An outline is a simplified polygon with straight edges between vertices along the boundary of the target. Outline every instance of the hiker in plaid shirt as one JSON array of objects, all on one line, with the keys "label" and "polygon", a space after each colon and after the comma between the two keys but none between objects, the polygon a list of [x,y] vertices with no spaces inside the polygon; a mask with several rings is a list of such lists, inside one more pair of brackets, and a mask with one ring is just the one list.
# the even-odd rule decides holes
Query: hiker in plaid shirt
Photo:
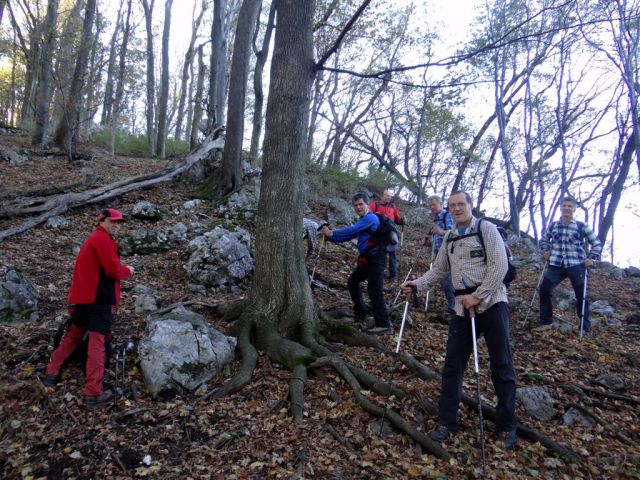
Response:
[{"label": "hiker in plaid shirt", "polygon": [[[560,220],[551,223],[539,242],[539,246],[545,260],[549,263],[540,288],[540,325],[552,325],[552,294],[556,286],[566,278],[570,279],[576,298],[576,309],[579,319],[582,314],[582,306],[584,301],[584,315],[583,324],[585,332],[589,332],[591,328],[589,317],[589,305],[587,300],[583,298],[585,269],[593,266],[594,262],[599,260],[602,247],[601,243],[588,225],[573,219],[576,208],[576,201],[571,197],[564,197],[560,204],[561,215]],[[584,243],[585,237],[591,246],[589,254],[585,252]]]},{"label": "hiker in plaid shirt", "polygon": [[310,256],[315,253],[317,249],[318,239],[318,230],[319,226],[316,222],[312,220],[307,218],[303,218],[303,239],[307,239],[308,241],[307,256]]}]

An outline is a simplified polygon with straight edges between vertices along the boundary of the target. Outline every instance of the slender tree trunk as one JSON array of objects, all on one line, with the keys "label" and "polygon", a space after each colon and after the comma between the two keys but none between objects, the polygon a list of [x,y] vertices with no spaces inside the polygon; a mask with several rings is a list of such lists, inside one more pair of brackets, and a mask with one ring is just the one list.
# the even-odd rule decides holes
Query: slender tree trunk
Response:
[{"label": "slender tree trunk", "polygon": [[251,51],[251,44],[260,6],[262,0],[244,0],[240,9],[234,45],[231,67],[231,75],[225,144],[221,168],[217,170],[218,174],[217,183],[221,194],[225,195],[238,189],[242,180],[242,148],[244,133],[244,118],[246,98],[246,91]]},{"label": "slender tree trunk", "polygon": [[122,44],[120,45],[119,58],[118,77],[117,78],[115,95],[113,100],[111,117],[110,122],[111,137],[110,152],[111,157],[115,155],[115,140],[118,122],[119,113],[122,107],[122,102],[124,95],[124,90],[126,67],[126,58],[128,50],[128,43],[131,29],[130,22],[132,1],[128,0],[126,19],[123,26]]},{"label": "slender tree trunk", "polygon": [[257,162],[259,147],[259,143],[262,132],[263,106],[264,101],[263,80],[262,78],[264,66],[267,58],[274,24],[275,12],[275,3],[272,3],[270,9],[261,49],[257,50],[254,42],[254,50],[256,57],[253,82],[254,90],[254,107],[252,123],[252,132],[249,155],[254,166]]},{"label": "slender tree trunk", "polygon": [[189,81],[189,74],[193,62],[194,54],[194,48],[197,35],[205,9],[206,4],[202,2],[201,10],[197,18],[195,18],[195,12],[198,4],[194,4],[194,8],[192,16],[192,32],[189,46],[186,53],[182,70],[181,82],[176,122],[175,137],[176,140],[180,140],[182,135],[182,128],[187,92],[187,85]]},{"label": "slender tree trunk", "polygon": [[13,41],[12,45],[11,76],[10,108],[10,118],[9,122],[11,126],[17,126],[16,115],[16,70],[17,50],[16,33],[14,29]]},{"label": "slender tree trunk", "polygon": [[208,104],[207,111],[209,128],[224,124],[224,100],[225,96],[224,91],[225,86],[226,64],[227,40],[225,32],[226,0],[214,0],[213,19],[211,33],[211,47],[210,78],[208,94]]},{"label": "slender tree trunk", "polygon": [[171,9],[173,0],[165,0],[165,13],[162,43],[162,66],[160,88],[160,94],[158,108],[158,125],[156,151],[158,157],[162,159],[166,158],[167,115],[169,92],[169,38],[171,19]]},{"label": "slender tree trunk", "polygon": [[82,99],[85,75],[88,61],[88,55],[94,39],[92,33],[96,8],[96,0],[87,0],[82,36],[77,59],[67,101],[64,111],[63,118],[59,126],[55,136],[55,143],[65,147],[68,155],[71,155],[71,144],[76,134],[80,118],[80,108],[82,104]]},{"label": "slender tree trunk", "polygon": [[36,96],[35,119],[35,129],[31,144],[40,145],[46,142],[49,117],[49,108],[51,100],[52,90],[52,73],[53,55],[55,36],[55,27],[57,16],[58,4],[58,0],[49,0],[43,27],[43,34],[44,38],[43,42],[42,57],[40,80]]},{"label": "slender tree trunk", "polygon": [[198,77],[194,102],[194,110],[190,139],[190,149],[193,150],[198,144],[199,125],[202,119],[203,108],[202,108],[204,88],[204,81],[206,70],[203,55],[203,46],[198,47]]},{"label": "slender tree trunk", "polygon": [[193,66],[194,59],[192,56],[191,62],[189,66],[189,78],[190,76],[188,95],[187,108],[187,115],[185,129],[185,141],[190,142],[193,117],[194,86],[196,82],[194,75],[194,71]]},{"label": "slender tree trunk", "polygon": [[146,90],[146,114],[147,136],[149,157],[155,156],[156,148],[154,130],[155,83],[153,40],[152,15],[153,17],[154,0],[142,0],[143,9],[144,9],[147,39],[146,46],[146,69],[147,73]]}]

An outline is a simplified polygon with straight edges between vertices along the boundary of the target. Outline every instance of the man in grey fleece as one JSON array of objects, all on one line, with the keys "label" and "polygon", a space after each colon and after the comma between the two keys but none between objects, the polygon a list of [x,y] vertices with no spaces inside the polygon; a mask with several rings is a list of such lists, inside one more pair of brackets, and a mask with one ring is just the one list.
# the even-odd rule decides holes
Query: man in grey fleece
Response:
[{"label": "man in grey fleece", "polygon": [[491,376],[498,401],[496,410],[499,433],[498,440],[502,442],[505,449],[513,449],[516,441],[517,420],[515,414],[515,400],[516,378],[509,341],[509,315],[506,290],[503,279],[509,267],[503,241],[494,224],[483,220],[481,226],[486,252],[486,257],[478,236],[479,220],[472,216],[472,200],[467,192],[457,191],[449,196],[448,206],[455,222],[453,229],[446,235],[431,270],[417,280],[405,282],[403,286],[405,294],[409,294],[413,285],[422,293],[450,273],[456,296],[455,313],[449,325],[445,362],[443,367],[438,419],[439,428],[429,435],[436,441],[445,441],[458,430],[457,410],[461,399],[463,375],[473,348],[469,309],[475,309],[476,329],[477,335],[484,334],[490,357]]}]

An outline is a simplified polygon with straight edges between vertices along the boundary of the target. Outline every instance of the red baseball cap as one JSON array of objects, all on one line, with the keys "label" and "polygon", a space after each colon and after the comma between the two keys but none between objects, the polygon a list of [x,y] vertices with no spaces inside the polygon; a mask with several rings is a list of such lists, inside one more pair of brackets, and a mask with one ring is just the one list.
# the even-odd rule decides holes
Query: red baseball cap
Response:
[{"label": "red baseball cap", "polygon": [[100,222],[107,218],[108,218],[112,221],[121,221],[125,222],[126,221],[123,216],[121,212],[115,209],[108,208],[101,211],[98,218],[98,222]]}]

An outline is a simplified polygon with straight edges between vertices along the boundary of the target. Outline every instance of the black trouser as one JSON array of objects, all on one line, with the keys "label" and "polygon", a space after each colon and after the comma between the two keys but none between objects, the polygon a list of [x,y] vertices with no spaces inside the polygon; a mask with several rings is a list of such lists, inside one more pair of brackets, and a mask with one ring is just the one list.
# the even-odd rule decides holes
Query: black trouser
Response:
[{"label": "black trouser", "polygon": [[359,256],[357,266],[348,279],[348,289],[352,300],[354,304],[354,313],[358,316],[365,316],[367,313],[367,308],[364,302],[362,292],[359,284],[367,279],[368,287],[368,294],[372,307],[376,326],[381,327],[390,327],[383,291],[384,273],[387,255],[384,251],[380,252],[363,256]]},{"label": "black trouser", "polygon": [[389,275],[390,278],[394,278],[397,277],[398,272],[397,271],[397,261],[395,248],[392,249],[392,250],[387,253],[388,257]]},{"label": "black trouser", "polygon": [[[497,423],[499,431],[516,429],[517,424],[515,409],[516,378],[509,341],[509,318],[508,307],[505,302],[499,302],[484,312],[476,315],[476,335],[484,334],[489,353],[491,376],[498,401],[496,408]],[[456,316],[450,320],[445,362],[442,372],[442,385],[439,403],[438,423],[452,431],[457,431],[457,412],[462,393],[462,385],[464,372],[473,349],[472,331],[470,318]]]},{"label": "black trouser", "polygon": [[[553,291],[558,284],[568,277],[570,280],[575,293],[577,303],[576,308],[578,318],[582,317],[583,298],[584,290],[584,276],[585,270],[582,265],[572,266],[567,268],[554,266],[549,266],[544,276],[540,289],[540,323],[544,325],[552,324],[552,297]],[[592,329],[589,317],[590,311],[588,302],[585,298],[584,307],[583,329],[588,332]]]}]

